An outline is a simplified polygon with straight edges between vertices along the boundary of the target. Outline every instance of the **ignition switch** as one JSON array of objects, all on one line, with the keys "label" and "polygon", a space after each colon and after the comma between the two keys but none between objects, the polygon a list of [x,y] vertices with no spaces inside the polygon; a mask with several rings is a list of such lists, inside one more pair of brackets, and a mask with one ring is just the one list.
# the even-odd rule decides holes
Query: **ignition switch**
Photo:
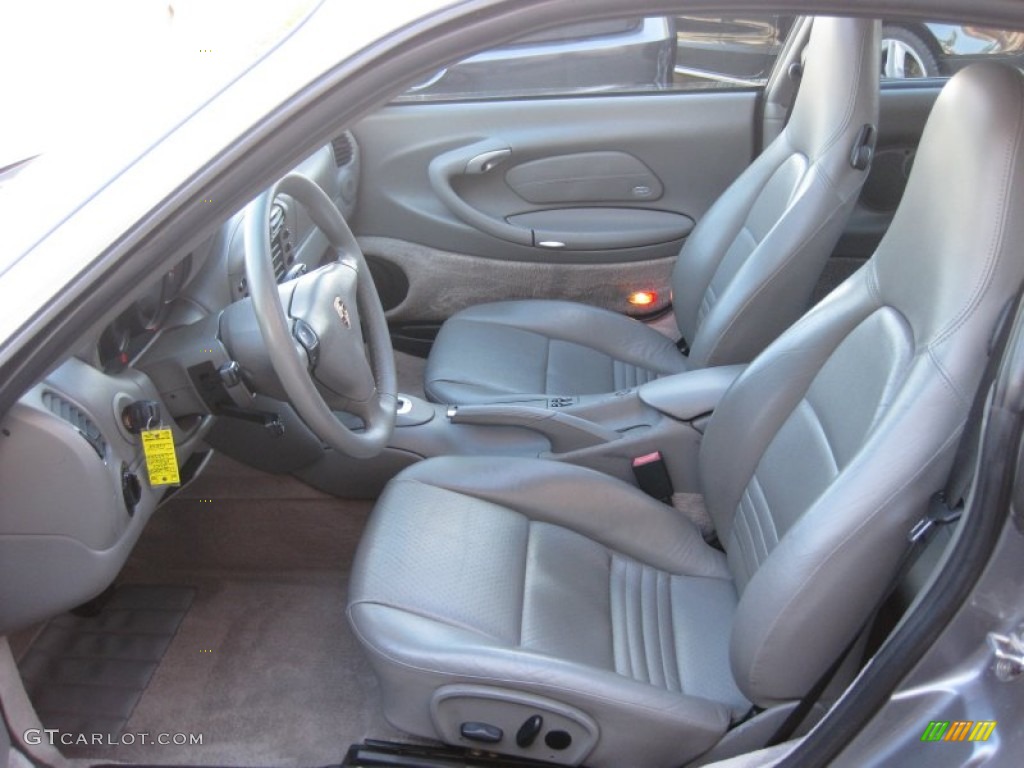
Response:
[{"label": "ignition switch", "polygon": [[143,400],[132,402],[121,411],[121,420],[126,429],[133,434],[140,434],[143,430],[157,427],[160,423],[161,417],[160,404],[154,401]]}]

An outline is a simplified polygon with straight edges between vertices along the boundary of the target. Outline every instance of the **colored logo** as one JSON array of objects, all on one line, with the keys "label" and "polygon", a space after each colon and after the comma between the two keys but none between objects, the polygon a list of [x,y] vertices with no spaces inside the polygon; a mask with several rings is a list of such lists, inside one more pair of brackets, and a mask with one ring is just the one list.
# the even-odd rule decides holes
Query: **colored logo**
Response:
[{"label": "colored logo", "polygon": [[346,328],[351,328],[351,323],[350,314],[348,309],[339,296],[334,298],[333,305],[336,312]]},{"label": "colored logo", "polygon": [[931,721],[926,728],[920,740],[924,742],[955,741],[983,742],[988,740],[994,731],[998,721]]}]

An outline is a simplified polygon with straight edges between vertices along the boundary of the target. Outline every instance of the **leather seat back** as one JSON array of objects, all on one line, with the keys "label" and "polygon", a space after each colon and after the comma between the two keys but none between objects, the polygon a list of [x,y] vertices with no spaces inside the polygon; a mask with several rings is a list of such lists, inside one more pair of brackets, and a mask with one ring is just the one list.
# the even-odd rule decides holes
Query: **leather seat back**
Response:
[{"label": "leather seat back", "polygon": [[700,456],[703,487],[741,597],[731,635],[731,664],[738,685],[750,700],[762,706],[802,696],[850,640],[886,586],[906,545],[909,528],[925,513],[929,496],[943,485],[999,319],[1024,278],[1024,147],[1024,78],[1019,72],[992,63],[964,69],[946,85],[927,124],[906,193],[889,231],[871,261],[761,354],[729,391],[710,422]]},{"label": "leather seat back", "polygon": [[807,50],[805,74],[787,127],[711,207],[688,238],[674,269],[672,283],[678,328],[689,343],[692,368],[750,361],[805,311],[813,289],[855,203],[867,172],[851,165],[851,153],[864,125],[877,125],[878,108],[880,29],[876,21],[822,17],[815,20]]}]

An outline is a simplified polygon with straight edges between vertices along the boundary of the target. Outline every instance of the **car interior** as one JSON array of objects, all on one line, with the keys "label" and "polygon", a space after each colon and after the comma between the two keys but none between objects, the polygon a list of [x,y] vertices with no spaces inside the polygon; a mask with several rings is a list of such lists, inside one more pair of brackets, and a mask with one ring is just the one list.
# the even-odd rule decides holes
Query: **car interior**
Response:
[{"label": "car interior", "polygon": [[[878,36],[864,25],[858,35],[850,31],[851,23],[827,18],[816,25],[806,49],[805,69],[789,120],[781,132],[711,206],[685,240],[671,273],[672,308],[681,337],[675,343],[638,321],[587,305],[529,301],[474,305],[445,321],[428,357],[424,390],[433,401],[468,404],[515,400],[544,400],[550,394],[570,397],[608,393],[636,387],[666,375],[749,362],[801,314],[857,200],[871,162],[878,122]],[[617,170],[603,167],[601,160],[586,153],[539,161],[515,168],[517,184],[529,185],[532,173],[542,180],[552,162],[575,179],[578,172],[564,165],[578,163],[601,181],[596,198],[613,193]],[[534,230],[533,237],[565,243],[574,237]],[[579,228],[594,238],[601,228],[581,221]],[[607,210],[582,211],[606,220]]]},{"label": "car interior", "polygon": [[[657,65],[656,88],[452,98],[477,71],[454,64],[336,131],[322,146],[118,304],[0,418],[0,703],[18,765],[52,765],[65,758],[165,765],[339,765],[466,765],[466,753],[491,765],[694,766],[730,759],[806,733],[846,688],[935,571],[956,525],[942,525],[910,563],[904,542],[948,478],[991,353],[1010,324],[1024,271],[1017,244],[1024,239],[1024,73],[1000,61],[976,61],[947,78],[884,80],[882,21],[821,16],[788,24],[765,79],[692,85],[695,67]],[[660,18],[587,28],[592,68],[603,36],[678,55],[679,29]],[[383,741],[406,744],[383,757],[350,751]],[[531,35],[529,46],[567,45],[564,35]],[[25,737],[48,730],[69,737],[54,744]]]}]

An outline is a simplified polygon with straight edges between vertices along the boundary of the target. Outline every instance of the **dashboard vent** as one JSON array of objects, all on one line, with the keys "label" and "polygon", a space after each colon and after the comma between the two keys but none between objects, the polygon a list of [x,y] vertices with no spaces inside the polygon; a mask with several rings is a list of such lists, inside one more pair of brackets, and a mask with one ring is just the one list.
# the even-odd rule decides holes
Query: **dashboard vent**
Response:
[{"label": "dashboard vent", "polygon": [[346,166],[352,161],[354,154],[353,138],[350,132],[346,131],[332,140],[331,144],[336,165],[339,168]]},{"label": "dashboard vent", "polygon": [[276,279],[280,281],[286,271],[284,244],[282,234],[285,222],[285,208],[276,202],[271,208],[270,219],[270,238],[273,268]]},{"label": "dashboard vent", "polygon": [[98,454],[100,458],[105,459],[107,444],[98,427],[83,411],[57,394],[47,390],[42,393],[42,402],[45,407],[60,418],[74,426]]}]

